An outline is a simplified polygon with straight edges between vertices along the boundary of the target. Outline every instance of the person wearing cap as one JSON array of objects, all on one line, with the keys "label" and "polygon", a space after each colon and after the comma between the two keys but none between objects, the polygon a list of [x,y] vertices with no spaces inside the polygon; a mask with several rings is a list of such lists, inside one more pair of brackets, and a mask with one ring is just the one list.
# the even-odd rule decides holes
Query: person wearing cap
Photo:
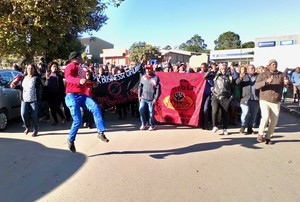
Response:
[{"label": "person wearing cap", "polygon": [[74,142],[78,131],[81,125],[82,121],[82,116],[80,108],[86,109],[93,113],[93,116],[98,133],[97,137],[105,142],[109,142],[109,141],[104,134],[104,132],[106,129],[104,121],[102,115],[101,111],[97,104],[88,94],[88,90],[91,86],[95,86],[95,83],[87,82],[84,70],[81,65],[83,61],[82,57],[80,52],[70,52],[69,58],[70,62],[65,69],[66,91],[66,96],[65,98],[66,104],[70,110],[73,120],[73,121],[67,142],[68,142],[68,146],[70,150],[75,154],[76,150]]},{"label": "person wearing cap", "polygon": [[[145,74],[141,77],[140,82],[138,89],[138,96],[140,104],[139,105],[139,110],[140,114],[141,124],[140,130],[144,130],[147,123],[150,126],[148,130],[150,131],[155,130],[154,115],[154,106],[159,96],[161,91],[160,86],[160,81],[158,76],[154,74],[153,69],[153,65],[149,64],[145,66],[146,72],[146,74]],[[147,116],[149,116],[149,121],[147,121]]]},{"label": "person wearing cap", "polygon": [[293,93],[294,103],[298,102],[297,101],[297,99],[299,103],[300,93],[300,89],[299,91],[300,85],[300,67],[296,67],[294,72],[292,73],[291,80],[293,84]]},{"label": "person wearing cap", "polygon": [[[283,73],[277,70],[277,66],[278,64],[276,60],[273,59],[268,62],[268,70],[258,75],[255,85],[255,88],[259,90],[259,102],[261,113],[261,118],[257,140],[259,143],[264,142],[268,145],[272,144],[270,139],[273,134],[278,121],[280,109],[280,104],[284,85],[288,85],[289,81],[285,78]],[[264,137],[265,128],[268,123],[267,131]]]}]

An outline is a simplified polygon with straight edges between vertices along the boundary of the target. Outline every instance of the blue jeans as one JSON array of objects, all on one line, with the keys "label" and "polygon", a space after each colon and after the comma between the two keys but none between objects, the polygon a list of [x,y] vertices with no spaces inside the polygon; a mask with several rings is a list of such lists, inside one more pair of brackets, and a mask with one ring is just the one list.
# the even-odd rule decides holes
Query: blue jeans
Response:
[{"label": "blue jeans", "polygon": [[[144,124],[149,123],[150,126],[153,127],[155,126],[154,119],[154,106],[152,102],[147,100],[141,99],[139,107],[140,117],[141,121],[141,125],[146,125]],[[149,117],[149,122],[147,121],[147,117]]]},{"label": "blue jeans", "polygon": [[78,131],[81,126],[82,120],[82,116],[80,108],[81,107],[85,110],[92,112],[94,120],[98,133],[103,132],[106,130],[104,121],[102,115],[102,113],[96,102],[90,97],[86,95],[74,94],[67,94],[65,98],[66,104],[70,111],[73,121],[70,132],[69,133],[69,141],[71,142],[75,141],[76,135]]},{"label": "blue jeans", "polygon": [[[29,128],[30,126],[30,118],[32,119],[33,129],[34,132],[38,132],[38,105],[37,101],[31,102],[26,102],[22,101],[21,104],[21,117],[23,121],[25,128]],[[31,117],[29,117],[29,113],[31,113]]]},{"label": "blue jeans", "polygon": [[254,100],[249,100],[246,105],[241,103],[240,108],[241,106],[242,111],[241,118],[241,127],[252,127],[256,119],[259,108],[259,102]]}]

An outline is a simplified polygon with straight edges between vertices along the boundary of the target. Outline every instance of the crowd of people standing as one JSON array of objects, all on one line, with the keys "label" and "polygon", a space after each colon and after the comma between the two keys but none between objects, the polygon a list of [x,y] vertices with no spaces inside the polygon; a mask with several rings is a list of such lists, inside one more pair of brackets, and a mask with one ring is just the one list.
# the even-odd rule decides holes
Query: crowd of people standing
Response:
[{"label": "crowd of people standing", "polygon": [[[250,65],[237,65],[233,63],[228,67],[228,63],[212,64],[203,63],[198,67],[192,68],[181,62],[172,65],[169,60],[162,64],[156,62],[152,64],[148,62],[141,71],[141,79],[138,92],[138,100],[134,103],[121,104],[114,107],[120,119],[126,119],[128,110],[132,115],[141,119],[141,131],[149,124],[149,130],[155,130],[154,111],[154,106],[160,94],[160,85],[159,78],[155,75],[156,71],[184,73],[203,73],[206,84],[201,111],[201,117],[199,125],[202,129],[209,130],[215,133],[222,127],[222,134],[227,135],[229,125],[236,125],[240,118],[240,134],[254,134],[253,128],[259,127],[257,141],[272,144],[270,139],[273,133],[279,117],[280,102],[284,101],[285,90],[291,87],[290,80],[294,86],[293,90],[294,100],[299,99],[300,67],[296,68],[291,77],[277,70],[277,60],[271,60],[266,67]],[[62,72],[58,63],[54,61],[47,66],[43,62],[27,65],[24,71],[24,78],[18,86],[12,83],[12,87],[20,87],[22,91],[22,100],[21,115],[25,129],[24,133],[28,134],[32,128],[32,136],[38,136],[38,121],[44,121],[52,125],[62,124],[73,119],[68,141],[69,148],[72,152],[76,151],[74,142],[78,129],[82,126],[96,127],[98,131],[98,137],[105,142],[109,142],[104,133],[106,129],[103,118],[104,111],[99,108],[93,98],[92,90],[95,86],[95,77],[119,74],[132,68],[137,64],[131,63],[127,66],[116,66],[109,64],[96,66],[84,64],[79,53],[74,52],[69,55],[70,62]],[[51,122],[50,113],[54,121]],[[82,110],[84,114],[82,119]]]}]

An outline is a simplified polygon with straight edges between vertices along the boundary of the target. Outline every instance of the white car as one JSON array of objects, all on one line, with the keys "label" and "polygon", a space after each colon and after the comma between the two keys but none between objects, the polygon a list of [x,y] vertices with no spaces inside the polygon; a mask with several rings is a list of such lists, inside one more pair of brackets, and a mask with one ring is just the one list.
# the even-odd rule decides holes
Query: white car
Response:
[{"label": "white car", "polygon": [[8,69],[2,70],[1,68],[0,73],[0,131],[2,131],[7,127],[8,121],[15,118],[20,116],[20,109],[21,105],[20,94],[20,90],[16,89],[10,88],[9,84],[16,76],[20,74],[22,75],[22,73],[14,70],[10,70]]}]

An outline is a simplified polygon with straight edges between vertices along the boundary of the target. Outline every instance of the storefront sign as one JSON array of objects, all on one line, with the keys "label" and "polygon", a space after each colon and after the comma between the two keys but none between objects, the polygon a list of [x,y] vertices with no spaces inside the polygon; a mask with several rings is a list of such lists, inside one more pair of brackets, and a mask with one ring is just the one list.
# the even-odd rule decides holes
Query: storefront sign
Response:
[{"label": "storefront sign", "polygon": [[273,47],[277,44],[276,43],[275,41],[267,41],[263,42],[260,42],[258,43],[258,47]]},{"label": "storefront sign", "polygon": [[281,41],[280,42],[281,47],[282,46],[289,45],[294,45],[294,40],[283,40]]}]

